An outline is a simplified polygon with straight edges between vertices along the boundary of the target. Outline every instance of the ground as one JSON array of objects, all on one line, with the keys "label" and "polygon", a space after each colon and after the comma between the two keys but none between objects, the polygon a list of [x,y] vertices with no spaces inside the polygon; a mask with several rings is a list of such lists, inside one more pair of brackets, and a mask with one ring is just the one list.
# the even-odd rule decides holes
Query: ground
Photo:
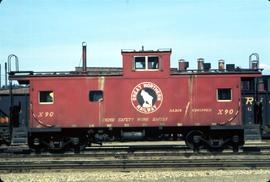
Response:
[{"label": "ground", "polygon": [[35,171],[9,172],[1,173],[0,176],[1,180],[5,182],[14,181],[18,181],[49,182],[57,181],[62,182],[89,182],[119,182],[126,181],[131,182],[135,181],[152,182],[195,182],[199,181],[202,182],[211,182],[222,181],[226,182],[232,181],[239,182],[237,181],[254,182],[266,182],[270,180],[270,169],[256,169],[252,170],[248,169],[237,170],[197,170],[163,169],[142,169],[138,170],[134,169],[131,170],[127,169],[118,169],[116,170],[61,170],[41,171],[37,170]]}]

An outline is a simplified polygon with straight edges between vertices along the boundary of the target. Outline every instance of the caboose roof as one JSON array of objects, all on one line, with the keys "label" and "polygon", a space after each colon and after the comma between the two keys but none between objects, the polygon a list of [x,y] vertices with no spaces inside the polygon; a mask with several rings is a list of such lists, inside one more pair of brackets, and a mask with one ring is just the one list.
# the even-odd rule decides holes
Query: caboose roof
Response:
[{"label": "caboose roof", "polygon": [[[16,78],[37,77],[61,77],[78,76],[82,77],[89,76],[122,76],[123,74],[123,68],[117,67],[87,67],[87,72],[83,73],[81,72],[82,68],[81,67],[77,67],[76,66],[75,71],[59,71],[45,72],[23,71],[13,71],[9,73],[9,78],[13,80],[16,80]],[[228,71],[226,70],[222,71],[222,72],[217,69],[212,69],[208,71],[188,70],[184,71],[180,71],[176,68],[171,68],[170,70],[170,74],[173,75],[229,75],[242,74],[240,75],[247,74],[245,75],[250,74],[254,76],[254,74],[261,74],[261,70],[244,69],[240,69],[232,71]]]},{"label": "caboose roof", "polygon": [[[83,71],[82,67],[76,67],[74,71],[62,71],[44,72],[24,71],[10,72],[8,77],[12,80],[17,80],[21,83],[28,83],[30,79],[38,78],[55,77],[94,77],[103,76],[137,78],[167,78],[170,76],[198,75],[235,75],[239,74],[240,77],[254,77],[261,76],[261,69],[247,69],[237,68],[229,70],[225,69],[221,71],[217,69],[201,70],[188,70],[190,69],[183,70],[179,70],[179,68],[170,68],[170,57],[172,50],[167,48],[154,50],[145,50],[143,46],[141,50],[127,49],[122,49],[121,53],[123,57],[123,67],[86,67],[86,70]],[[148,59],[156,57],[156,61],[158,65],[157,68],[149,68],[149,66],[145,66],[147,68],[136,68],[136,58],[145,56],[145,65],[149,63]]]},{"label": "caboose roof", "polygon": [[172,51],[172,49],[168,48],[159,48],[161,49],[153,50],[147,50],[141,49],[143,50],[128,49],[122,49],[121,51],[122,55],[124,53],[171,53]]}]

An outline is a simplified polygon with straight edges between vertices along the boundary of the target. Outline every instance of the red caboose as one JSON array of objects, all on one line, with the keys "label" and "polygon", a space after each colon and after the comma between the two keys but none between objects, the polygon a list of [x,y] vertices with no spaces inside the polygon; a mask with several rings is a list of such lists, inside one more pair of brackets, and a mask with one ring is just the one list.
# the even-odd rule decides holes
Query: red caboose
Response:
[{"label": "red caboose", "polygon": [[197,70],[186,71],[187,62],[180,61],[178,70],[170,68],[170,60],[171,50],[144,51],[128,51],[122,50],[123,62],[123,68],[86,68],[86,46],[83,45],[83,67],[71,72],[58,72],[46,73],[30,72],[24,75],[15,73],[11,78],[25,84],[29,84],[30,105],[29,109],[30,117],[29,121],[30,133],[30,146],[38,148],[46,147],[55,148],[61,148],[73,146],[77,148],[85,147],[92,143],[101,142],[105,140],[152,140],[184,138],[187,144],[195,150],[202,147],[217,148],[231,146],[235,149],[244,144],[241,108],[241,84],[243,80],[252,80],[260,75],[259,70],[251,70],[235,69],[233,65],[228,65],[226,70],[222,66],[216,70],[211,70],[208,64],[203,63],[200,58]]}]

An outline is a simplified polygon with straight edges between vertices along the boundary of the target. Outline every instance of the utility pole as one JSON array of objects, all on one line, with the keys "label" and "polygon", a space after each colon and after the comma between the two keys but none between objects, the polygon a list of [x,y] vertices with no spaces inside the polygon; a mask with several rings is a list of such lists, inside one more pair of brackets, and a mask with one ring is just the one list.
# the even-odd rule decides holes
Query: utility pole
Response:
[{"label": "utility pole", "polygon": [[5,88],[7,88],[7,62],[5,62]]},{"label": "utility pole", "polygon": [[0,90],[2,86],[1,82],[2,78],[1,67],[1,63],[0,65]]}]

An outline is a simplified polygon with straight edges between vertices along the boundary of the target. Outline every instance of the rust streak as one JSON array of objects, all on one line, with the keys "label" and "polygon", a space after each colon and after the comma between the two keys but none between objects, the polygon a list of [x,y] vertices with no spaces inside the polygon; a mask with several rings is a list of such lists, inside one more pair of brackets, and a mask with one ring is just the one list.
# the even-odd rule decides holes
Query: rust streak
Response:
[{"label": "rust streak", "polygon": [[[103,100],[99,101],[99,126],[103,125],[102,124],[103,118],[103,112],[104,114],[103,107]],[[103,91],[104,89],[105,81],[105,77],[99,77],[98,80],[98,89]]]},{"label": "rust streak", "polygon": [[187,115],[190,104],[190,102],[188,102],[185,109],[185,116],[184,117],[188,116]]},{"label": "rust streak", "polygon": [[192,111],[193,95],[193,86],[194,78],[191,74],[188,81],[188,95],[189,93],[188,98],[189,100],[186,106],[185,114],[185,118],[189,112],[190,119],[192,119],[192,114],[191,110]]},{"label": "rust streak", "polygon": [[98,89],[100,90],[104,90],[105,81],[105,77],[99,77],[98,80]]}]

